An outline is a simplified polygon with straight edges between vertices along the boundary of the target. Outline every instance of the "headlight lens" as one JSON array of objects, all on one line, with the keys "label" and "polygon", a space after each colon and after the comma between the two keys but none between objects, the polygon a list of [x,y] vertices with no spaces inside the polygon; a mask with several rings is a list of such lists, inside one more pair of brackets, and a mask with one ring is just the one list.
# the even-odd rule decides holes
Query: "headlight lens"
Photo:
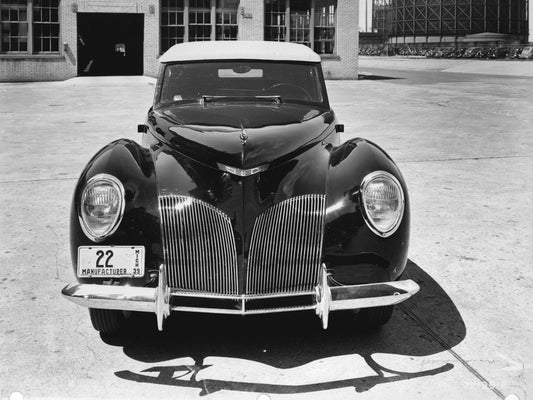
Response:
[{"label": "headlight lens", "polygon": [[361,187],[361,195],[365,213],[365,220],[372,231],[383,237],[387,237],[393,234],[397,229],[401,222],[404,211],[404,194],[401,186],[398,180],[392,175],[384,171],[376,171],[367,175],[363,180]]},{"label": "headlight lens", "polygon": [[122,184],[118,179],[111,175],[105,174],[100,174],[91,178],[87,183],[81,194],[81,198],[80,211],[79,215],[81,226],[85,234],[92,240],[97,242],[112,234],[117,228],[122,218],[124,210],[124,189]]}]

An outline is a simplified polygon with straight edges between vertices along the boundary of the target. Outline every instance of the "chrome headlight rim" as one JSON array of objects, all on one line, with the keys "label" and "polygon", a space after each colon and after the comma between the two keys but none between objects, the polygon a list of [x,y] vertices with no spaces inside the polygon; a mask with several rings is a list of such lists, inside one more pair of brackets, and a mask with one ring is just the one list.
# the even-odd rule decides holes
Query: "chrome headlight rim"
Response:
[{"label": "chrome headlight rim", "polygon": [[[377,170],[366,175],[363,179],[360,188],[360,200],[362,204],[363,214],[364,219],[367,225],[372,232],[381,237],[386,238],[394,234],[398,229],[402,222],[405,210],[405,196],[403,188],[399,181],[395,176],[388,172],[380,170]],[[378,178],[384,178],[389,180],[397,187],[400,199],[400,205],[401,209],[392,227],[385,231],[378,229],[375,225],[369,213],[364,196],[365,189],[371,182]]]},{"label": "chrome headlight rim", "polygon": [[[78,217],[82,230],[86,236],[94,242],[98,243],[110,236],[116,231],[122,220],[125,208],[125,190],[123,184],[119,179],[112,175],[103,173],[94,176],[87,181],[81,192],[80,201],[78,209]],[[118,216],[109,229],[103,235],[96,235],[87,224],[82,215],[82,210],[84,199],[89,188],[98,182],[105,182],[110,184],[119,192],[120,203]]]}]

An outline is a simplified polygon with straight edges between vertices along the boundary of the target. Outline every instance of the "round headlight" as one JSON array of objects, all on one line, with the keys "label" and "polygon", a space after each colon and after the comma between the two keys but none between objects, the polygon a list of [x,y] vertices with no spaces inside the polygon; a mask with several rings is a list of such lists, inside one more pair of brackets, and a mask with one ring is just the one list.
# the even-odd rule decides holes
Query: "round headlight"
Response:
[{"label": "round headlight", "polygon": [[122,218],[125,204],[124,197],[124,189],[122,184],[118,179],[111,175],[105,174],[98,174],[90,179],[83,190],[81,196],[79,219],[82,228],[87,237],[96,242],[100,241],[115,232]]},{"label": "round headlight", "polygon": [[387,237],[393,234],[397,229],[401,222],[404,211],[404,194],[401,186],[398,180],[392,175],[384,171],[376,171],[365,176],[361,185],[361,194],[364,210],[365,220],[370,229],[377,234],[383,237]]}]

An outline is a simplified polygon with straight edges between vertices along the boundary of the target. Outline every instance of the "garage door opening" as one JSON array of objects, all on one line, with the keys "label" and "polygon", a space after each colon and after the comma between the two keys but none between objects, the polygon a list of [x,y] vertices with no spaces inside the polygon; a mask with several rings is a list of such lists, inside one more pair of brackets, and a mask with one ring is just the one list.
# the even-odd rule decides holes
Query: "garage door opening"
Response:
[{"label": "garage door opening", "polygon": [[144,14],[79,13],[78,13],[77,18],[78,48],[78,76],[132,75],[143,75],[143,44]]}]

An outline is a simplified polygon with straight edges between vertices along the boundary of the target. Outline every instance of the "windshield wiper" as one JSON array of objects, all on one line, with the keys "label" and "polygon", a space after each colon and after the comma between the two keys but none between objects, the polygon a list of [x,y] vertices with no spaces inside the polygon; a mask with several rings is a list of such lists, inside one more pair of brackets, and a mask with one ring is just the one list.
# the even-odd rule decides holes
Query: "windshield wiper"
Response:
[{"label": "windshield wiper", "polygon": [[280,104],[283,103],[281,96],[277,95],[252,96],[234,96],[212,95],[202,95],[202,103],[205,105],[212,102],[221,101],[251,101],[249,100],[257,101],[261,101],[272,102],[276,104]]}]

